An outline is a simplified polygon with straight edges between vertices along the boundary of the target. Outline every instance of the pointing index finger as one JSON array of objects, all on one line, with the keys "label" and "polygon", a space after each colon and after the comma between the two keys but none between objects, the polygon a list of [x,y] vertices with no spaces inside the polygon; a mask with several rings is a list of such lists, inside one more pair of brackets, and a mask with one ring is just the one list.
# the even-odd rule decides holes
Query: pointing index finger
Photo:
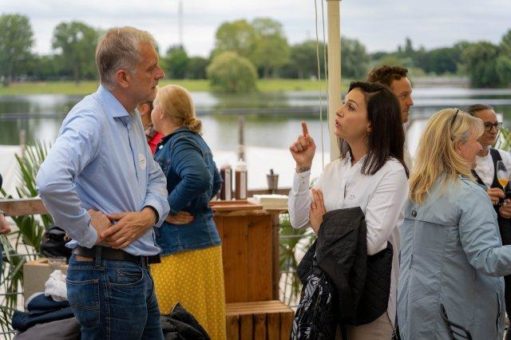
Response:
[{"label": "pointing index finger", "polygon": [[310,136],[309,135],[308,128],[306,122],[302,121],[301,123],[302,127],[303,136],[306,137]]}]

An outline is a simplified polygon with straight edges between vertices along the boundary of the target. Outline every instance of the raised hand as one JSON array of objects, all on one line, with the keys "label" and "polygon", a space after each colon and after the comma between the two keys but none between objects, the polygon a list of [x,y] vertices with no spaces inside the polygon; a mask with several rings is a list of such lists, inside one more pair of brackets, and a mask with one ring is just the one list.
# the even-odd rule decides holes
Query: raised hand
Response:
[{"label": "raised hand", "polygon": [[309,134],[307,124],[304,122],[302,122],[302,133],[293,144],[289,148],[292,155],[296,163],[297,168],[310,168],[315,154],[316,146],[313,139]]}]

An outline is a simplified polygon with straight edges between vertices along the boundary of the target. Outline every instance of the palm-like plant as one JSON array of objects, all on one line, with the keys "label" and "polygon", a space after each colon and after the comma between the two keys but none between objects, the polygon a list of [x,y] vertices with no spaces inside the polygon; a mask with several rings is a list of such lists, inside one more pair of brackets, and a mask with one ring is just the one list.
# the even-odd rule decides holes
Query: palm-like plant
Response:
[{"label": "palm-like plant", "polygon": [[[43,235],[45,231],[52,223],[51,217],[47,215],[36,216],[32,215],[12,217],[18,229],[7,236],[5,235],[0,236],[0,242],[3,246],[4,252],[5,264],[3,272],[4,276],[0,278],[0,284],[5,294],[4,300],[0,307],[0,332],[8,334],[11,317],[18,304],[18,300],[23,282],[23,265],[29,260],[33,260],[39,256],[40,246]],[[34,146],[28,147],[21,156],[16,155],[16,159],[20,170],[20,183],[16,190],[19,198],[25,198],[36,197],[37,193],[35,179],[40,166],[44,160],[49,149],[49,145],[38,143]],[[5,191],[1,192],[5,197]]]},{"label": "palm-like plant", "polygon": [[289,305],[294,305],[297,301],[301,292],[301,282],[297,274],[297,269],[299,260],[313,242],[315,238],[314,234],[307,228],[295,229],[290,225],[289,216],[283,215],[280,225],[279,244],[280,242],[280,257],[279,262],[282,278],[284,281],[284,289],[281,294],[285,303]]},{"label": "palm-like plant", "polygon": [[504,150],[509,151],[511,150],[511,133],[509,130],[505,128],[501,128],[500,133],[500,135],[497,142],[497,148],[500,149]]}]

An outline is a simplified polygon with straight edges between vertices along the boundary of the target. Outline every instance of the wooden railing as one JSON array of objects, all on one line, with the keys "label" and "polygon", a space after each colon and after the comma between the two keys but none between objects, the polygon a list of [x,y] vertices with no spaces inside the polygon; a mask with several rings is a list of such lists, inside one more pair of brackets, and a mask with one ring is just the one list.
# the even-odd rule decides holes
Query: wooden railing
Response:
[{"label": "wooden railing", "polygon": [[40,198],[25,198],[21,199],[0,199],[0,210],[4,211],[6,215],[11,216],[22,216],[26,215],[47,214],[47,211],[45,207]]},{"label": "wooden railing", "polygon": [[[47,214],[47,211],[45,207],[40,198],[7,199],[0,198],[0,210],[2,210],[9,216],[21,216],[28,215]],[[248,197],[252,196],[256,194],[268,194],[271,192],[267,189],[254,189],[248,191]],[[278,188],[275,193],[287,195],[290,189],[288,188]]]}]

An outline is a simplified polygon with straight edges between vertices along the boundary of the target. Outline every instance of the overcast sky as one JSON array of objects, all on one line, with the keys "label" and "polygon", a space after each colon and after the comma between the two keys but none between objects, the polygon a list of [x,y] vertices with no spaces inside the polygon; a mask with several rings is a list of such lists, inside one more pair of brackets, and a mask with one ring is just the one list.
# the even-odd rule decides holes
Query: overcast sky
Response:
[{"label": "overcast sky", "polygon": [[[485,40],[498,43],[504,33],[511,28],[511,0],[429,0],[343,0],[341,4],[341,29],[343,35],[360,40],[370,52],[395,50],[398,45],[402,44],[407,36],[411,38],[415,47],[423,46],[427,48],[449,46],[460,40],[476,41]],[[96,28],[131,25],[152,32],[164,52],[170,45],[179,43],[178,24],[178,0],[157,0],[145,1],[137,0],[0,0],[0,14],[19,13],[29,17],[35,36],[34,52],[42,54],[51,53],[51,39],[53,30],[59,22],[80,21]],[[189,55],[207,56],[213,47],[215,31],[221,23],[242,18],[250,20],[256,17],[270,17],[282,23],[290,44],[315,38],[315,0],[183,0],[183,38],[185,47]],[[318,14],[321,21],[321,1],[317,0]],[[326,17],[326,2],[323,2],[325,10]]]}]

